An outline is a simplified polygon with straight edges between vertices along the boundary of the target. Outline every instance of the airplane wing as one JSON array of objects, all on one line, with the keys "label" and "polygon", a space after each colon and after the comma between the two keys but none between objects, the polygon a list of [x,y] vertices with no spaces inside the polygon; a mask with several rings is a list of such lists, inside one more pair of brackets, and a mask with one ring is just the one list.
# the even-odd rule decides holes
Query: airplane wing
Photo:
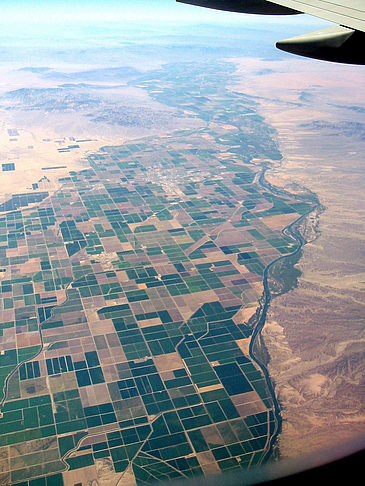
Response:
[{"label": "airplane wing", "polygon": [[182,3],[221,10],[246,13],[276,15],[290,15],[302,13],[306,13],[337,24],[336,26],[280,41],[275,45],[280,49],[292,53],[323,60],[355,64],[365,64],[365,16],[365,0],[238,0],[176,0]]},{"label": "airplane wing", "polygon": [[277,0],[276,3],[287,7],[292,8],[304,13],[310,14],[323,19],[336,23],[354,30],[358,30],[365,32],[365,0],[339,0],[335,1],[319,0],[307,0],[303,1],[297,0]]}]

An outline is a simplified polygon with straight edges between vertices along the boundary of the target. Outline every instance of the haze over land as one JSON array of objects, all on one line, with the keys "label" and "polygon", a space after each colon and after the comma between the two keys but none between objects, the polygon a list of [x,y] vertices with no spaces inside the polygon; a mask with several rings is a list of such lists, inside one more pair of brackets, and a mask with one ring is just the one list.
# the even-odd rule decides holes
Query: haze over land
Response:
[{"label": "haze over land", "polygon": [[[26,8],[20,17],[7,5],[8,17],[18,19],[0,39],[0,286],[0,484],[30,484],[35,479],[56,485],[93,484],[138,484],[250,469],[276,457],[295,457],[340,443],[364,431],[363,413],[364,285],[364,168],[365,106],[360,89],[365,80],[365,68],[331,65],[290,57],[274,49],[274,40],[319,27],[316,20],[264,20],[192,9],[195,23],[185,23],[191,7],[181,6],[165,10],[166,2],[156,2],[156,12],[166,12],[165,22],[138,24],[124,22],[137,13],[129,1],[124,12],[112,1],[116,23],[100,23],[110,15],[90,2],[89,19],[84,21],[82,2],[77,2],[71,16],[62,1],[51,12],[50,23],[38,28],[24,23]],[[39,9],[33,9],[33,20],[39,21]],[[154,15],[143,2],[145,16]]]}]

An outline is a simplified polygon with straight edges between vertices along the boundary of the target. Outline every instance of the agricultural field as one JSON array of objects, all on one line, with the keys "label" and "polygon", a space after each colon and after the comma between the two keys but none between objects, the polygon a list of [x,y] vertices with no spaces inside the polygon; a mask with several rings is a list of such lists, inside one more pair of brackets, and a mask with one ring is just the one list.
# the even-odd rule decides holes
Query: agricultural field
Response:
[{"label": "agricultural field", "polygon": [[86,154],[87,167],[59,179],[60,188],[49,193],[34,187],[32,192],[15,194],[0,206],[0,349],[0,472],[1,484],[57,486],[83,484],[98,477],[125,477],[126,484],[146,484],[155,481],[249,468],[265,461],[278,430],[277,408],[270,383],[250,346],[264,289],[265,270],[271,263],[297,251],[300,243],[282,230],[310,211],[312,205],[286,193],[273,192],[264,179],[265,170],[280,163],[281,157],[268,126],[256,111],[256,104],[248,97],[228,89],[226,80],[234,71],[230,63],[219,62],[207,64],[203,81],[201,65],[178,63],[141,76],[133,84],[147,91],[155,101],[171,106],[186,117],[197,117],[205,123],[197,129],[179,129],[164,135],[144,137]]}]

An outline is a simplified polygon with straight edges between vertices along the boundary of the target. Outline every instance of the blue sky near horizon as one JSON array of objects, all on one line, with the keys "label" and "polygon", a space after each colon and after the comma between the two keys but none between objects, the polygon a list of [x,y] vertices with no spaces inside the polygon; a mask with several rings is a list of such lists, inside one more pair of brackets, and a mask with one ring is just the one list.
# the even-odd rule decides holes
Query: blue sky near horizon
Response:
[{"label": "blue sky near horizon", "polygon": [[[174,0],[14,0],[5,2],[0,0],[0,25],[7,25],[23,23],[31,24],[70,23],[98,23],[128,21],[138,23],[175,22],[195,22],[242,23],[246,24],[262,22],[263,16],[246,15],[217,11],[178,3]],[[278,17],[265,17],[265,23],[278,22],[288,23],[288,18]],[[295,18],[294,23],[308,22],[309,16],[299,16]],[[314,25],[317,21],[312,18]]]},{"label": "blue sky near horizon", "polygon": [[185,21],[206,19],[223,21],[223,17],[232,21],[238,14],[222,13],[217,17],[218,12],[208,9],[203,9],[178,3],[173,0],[50,0],[13,0],[12,2],[0,3],[0,22],[30,21],[40,23],[51,21],[90,22],[94,21],[101,22],[111,22],[120,20],[141,21],[168,21],[180,19]]}]

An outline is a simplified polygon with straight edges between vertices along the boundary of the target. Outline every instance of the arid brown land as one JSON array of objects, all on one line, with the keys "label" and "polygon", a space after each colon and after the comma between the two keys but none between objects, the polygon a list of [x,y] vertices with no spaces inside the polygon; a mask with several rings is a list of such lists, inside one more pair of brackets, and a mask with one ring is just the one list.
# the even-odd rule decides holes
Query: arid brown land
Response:
[{"label": "arid brown land", "polygon": [[[292,58],[287,62],[266,63],[256,60],[240,60],[241,90],[255,96],[261,107],[260,112],[277,131],[277,139],[284,159],[281,167],[268,173],[268,180],[289,190],[293,189],[293,183],[307,187],[317,195],[325,210],[318,218],[312,216],[307,222],[307,234],[310,241],[303,249],[303,255],[296,267],[302,272],[297,288],[273,300],[263,334],[270,357],[269,369],[282,410],[282,431],[278,444],[281,457],[295,457],[364,437],[365,431],[364,394],[365,348],[365,222],[364,199],[365,167],[364,155],[365,142],[364,67],[346,66]],[[318,236],[313,240],[313,228],[316,224]]]}]

